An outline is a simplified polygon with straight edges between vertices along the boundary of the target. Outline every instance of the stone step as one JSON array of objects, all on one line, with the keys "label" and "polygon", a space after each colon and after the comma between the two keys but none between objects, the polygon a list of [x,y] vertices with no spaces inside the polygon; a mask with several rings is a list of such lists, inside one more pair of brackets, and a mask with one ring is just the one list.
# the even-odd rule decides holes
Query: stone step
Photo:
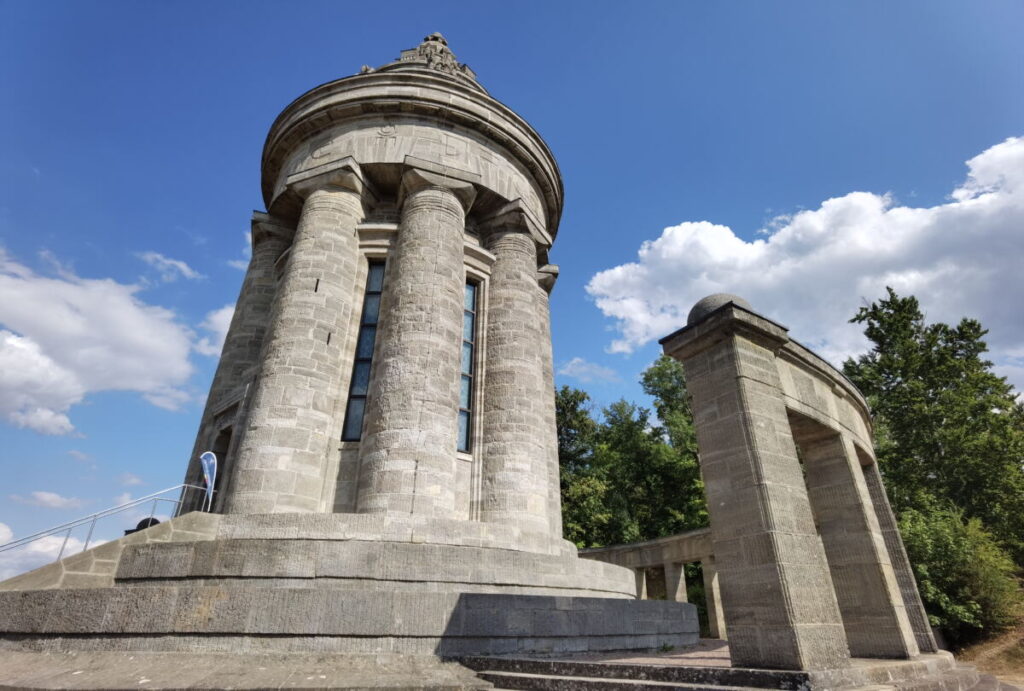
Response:
[{"label": "stone step", "polygon": [[477,672],[480,678],[501,688],[523,691],[672,691],[742,691],[745,687],[740,687],[656,681],[640,679],[568,676],[493,671],[485,670]]},{"label": "stone step", "polygon": [[570,677],[640,680],[646,680],[681,685],[692,685],[725,688],[797,689],[808,683],[809,676],[803,672],[771,670],[753,670],[740,668],[645,664],[510,657],[467,657],[458,659],[462,664],[478,671]]},{"label": "stone step", "polygon": [[459,658],[459,662],[477,672],[481,678],[498,686],[519,689],[573,689],[606,691],[668,688],[717,690],[734,689],[760,690],[769,689],[841,689],[863,691],[1007,691],[996,685],[980,686],[978,672],[970,665],[955,665],[950,655],[924,656],[916,661],[862,661],[850,668],[831,672],[812,672],[697,666],[528,657],[484,656]]}]

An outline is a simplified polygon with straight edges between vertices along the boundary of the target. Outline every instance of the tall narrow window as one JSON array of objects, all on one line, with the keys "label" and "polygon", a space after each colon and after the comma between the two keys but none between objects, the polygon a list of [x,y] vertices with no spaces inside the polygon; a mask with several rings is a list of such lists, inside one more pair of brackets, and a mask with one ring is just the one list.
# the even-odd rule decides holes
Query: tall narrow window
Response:
[{"label": "tall narrow window", "polygon": [[473,398],[473,385],[478,285],[468,282],[465,287],[461,361],[460,406],[458,424],[458,450],[465,452],[470,451]]},{"label": "tall narrow window", "polygon": [[357,340],[353,371],[349,391],[348,403],[343,428],[342,439],[346,441],[360,440],[370,376],[371,364],[376,334],[385,266],[383,262],[370,263],[362,312]]}]

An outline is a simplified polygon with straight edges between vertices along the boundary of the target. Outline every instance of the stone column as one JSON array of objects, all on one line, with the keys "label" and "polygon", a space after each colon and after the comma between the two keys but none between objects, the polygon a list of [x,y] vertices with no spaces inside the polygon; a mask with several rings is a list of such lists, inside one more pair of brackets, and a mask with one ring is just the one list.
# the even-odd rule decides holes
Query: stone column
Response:
[{"label": "stone column", "polygon": [[342,352],[353,309],[360,306],[354,283],[359,257],[355,227],[363,216],[361,175],[353,166],[309,176],[294,185],[294,190],[305,198],[295,237],[277,289],[258,373],[251,394],[247,422],[241,431],[227,511],[233,513],[315,512],[322,509],[321,501],[328,450],[334,440],[329,438],[334,410],[350,374],[341,370]]},{"label": "stone column", "polygon": [[388,259],[374,361],[374,372],[369,389],[360,454],[358,512],[454,517],[454,481],[459,401],[459,370],[465,278],[464,249],[465,215],[475,196],[473,185],[447,176],[413,168],[404,174],[400,228]]},{"label": "stone column", "polygon": [[923,653],[934,653],[939,650],[930,626],[899,530],[898,525],[887,496],[876,461],[861,466],[871,501],[896,579],[910,625],[919,650]]},{"label": "stone column", "polygon": [[532,532],[548,532],[550,462],[544,442],[546,430],[545,406],[551,397],[545,387],[543,337],[537,313],[537,255],[534,239],[521,229],[502,224],[491,228],[485,246],[496,256],[488,284],[485,383],[483,401],[481,520],[517,526]]},{"label": "stone column", "polygon": [[641,567],[633,569],[636,585],[637,596],[635,597],[639,600],[646,600],[648,596],[646,573],[646,568]]},{"label": "stone column", "polygon": [[[274,269],[275,263],[290,243],[295,230],[285,222],[263,213],[256,212],[251,220],[252,254],[236,304],[204,410],[185,482],[203,487],[204,481],[198,458],[201,453],[210,449],[218,430],[213,428],[215,414],[227,397],[236,392],[240,393],[251,379],[253,369],[258,365],[260,352],[276,288]],[[188,502],[183,505],[183,511],[199,509],[205,498],[200,492],[194,490],[184,495]],[[218,458],[218,475],[226,478],[231,476],[227,458]],[[226,491],[228,482],[220,482],[221,491]]]},{"label": "stone column", "polygon": [[688,390],[691,395],[715,553],[729,637],[733,666],[809,670],[849,666],[847,642],[822,543],[817,534],[780,387],[774,352],[789,340],[783,328],[733,306],[714,312],[715,319],[695,320],[686,329],[663,341],[667,353],[683,361]]},{"label": "stone column", "polygon": [[538,321],[540,330],[540,352],[543,383],[541,414],[543,422],[539,434],[539,440],[544,448],[548,473],[547,483],[548,503],[547,513],[549,534],[554,538],[559,539],[563,537],[560,482],[560,467],[558,453],[558,448],[554,376],[549,295],[557,277],[557,266],[547,265],[538,270],[539,280],[536,292]]},{"label": "stone column", "polygon": [[726,639],[726,629],[717,569],[713,558],[707,558],[702,561],[702,574],[705,592],[709,632],[710,638]]},{"label": "stone column", "polygon": [[918,647],[914,639],[896,580],[852,442],[835,433],[801,442],[809,496],[825,550],[851,654],[855,657],[907,658],[918,654]]},{"label": "stone column", "polygon": [[687,589],[687,585],[685,575],[685,563],[666,562],[663,567],[665,576],[666,592],[666,599],[670,601],[681,602],[688,602]]}]

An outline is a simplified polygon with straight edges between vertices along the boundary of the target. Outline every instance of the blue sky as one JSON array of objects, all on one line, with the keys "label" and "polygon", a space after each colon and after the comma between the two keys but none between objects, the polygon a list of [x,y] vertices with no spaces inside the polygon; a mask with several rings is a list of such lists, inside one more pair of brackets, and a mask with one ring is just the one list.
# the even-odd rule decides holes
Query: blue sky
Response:
[{"label": "blue sky", "polygon": [[552,258],[563,270],[552,300],[558,381],[585,388],[601,406],[621,396],[640,401],[636,377],[658,354],[656,338],[683,324],[688,306],[708,292],[735,291],[837,362],[864,347],[855,329],[845,323],[863,300],[877,299],[887,283],[919,296],[931,319],[977,316],[992,330],[993,360],[1018,386],[1024,383],[1023,273],[1024,172],[1024,5],[1019,2],[569,2],[565,3],[111,2],[0,2],[0,459],[0,541],[180,482],[215,361],[217,329],[237,295],[251,210],[260,209],[259,156],[268,125],[286,104],[315,85],[390,61],[432,31],[441,31],[490,92],[524,116],[548,140],[565,178],[566,207]]}]

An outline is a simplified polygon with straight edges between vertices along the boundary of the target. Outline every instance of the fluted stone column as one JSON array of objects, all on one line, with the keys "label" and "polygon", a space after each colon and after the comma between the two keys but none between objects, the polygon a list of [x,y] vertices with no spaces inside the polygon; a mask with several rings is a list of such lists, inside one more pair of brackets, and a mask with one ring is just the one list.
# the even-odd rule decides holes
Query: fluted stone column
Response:
[{"label": "fluted stone column", "polygon": [[537,259],[535,242],[527,232],[507,225],[492,229],[485,244],[496,257],[488,285],[486,355],[486,383],[483,400],[483,429],[481,517],[483,521],[506,523],[537,532],[548,532],[548,486],[550,479],[549,459],[544,443],[546,394],[542,352],[544,347],[537,311]]},{"label": "fluted stone column", "polygon": [[[198,456],[209,449],[218,430],[212,428],[215,414],[226,397],[248,383],[245,379],[258,362],[276,288],[274,269],[275,263],[291,241],[294,229],[285,222],[258,211],[252,218],[252,254],[233,314],[207,400],[185,482],[203,487],[204,482]],[[186,495],[187,502],[183,507],[183,511],[198,509],[204,500],[201,493],[193,491]],[[226,476],[231,472],[224,458],[218,458],[220,476]],[[223,488],[227,483],[219,483]]]},{"label": "fluted stone column", "polygon": [[404,196],[399,231],[388,258],[374,360],[374,372],[370,384],[361,445],[358,509],[359,513],[414,514],[443,517],[455,516],[454,488],[459,400],[459,372],[465,278],[463,259],[465,215],[475,195],[472,185],[446,176],[411,168],[403,177]]},{"label": "fluted stone column", "polygon": [[559,464],[554,375],[549,294],[557,276],[557,267],[550,266],[542,267],[549,270],[540,272],[540,281],[535,291],[537,316],[540,333],[540,357],[543,380],[542,391],[539,399],[542,403],[540,411],[542,419],[541,427],[537,432],[539,441],[543,447],[547,466],[548,522],[548,531],[553,538],[561,538],[563,534],[560,483],[560,468]]},{"label": "fluted stone column", "polygon": [[331,443],[332,415],[350,375],[341,368],[345,329],[349,327],[352,309],[359,307],[354,284],[359,256],[355,227],[363,216],[361,179],[356,170],[342,169],[308,178],[295,187],[305,198],[293,245],[277,289],[258,374],[251,395],[247,425],[241,431],[227,511],[232,513],[311,512],[320,511],[327,455]]}]

